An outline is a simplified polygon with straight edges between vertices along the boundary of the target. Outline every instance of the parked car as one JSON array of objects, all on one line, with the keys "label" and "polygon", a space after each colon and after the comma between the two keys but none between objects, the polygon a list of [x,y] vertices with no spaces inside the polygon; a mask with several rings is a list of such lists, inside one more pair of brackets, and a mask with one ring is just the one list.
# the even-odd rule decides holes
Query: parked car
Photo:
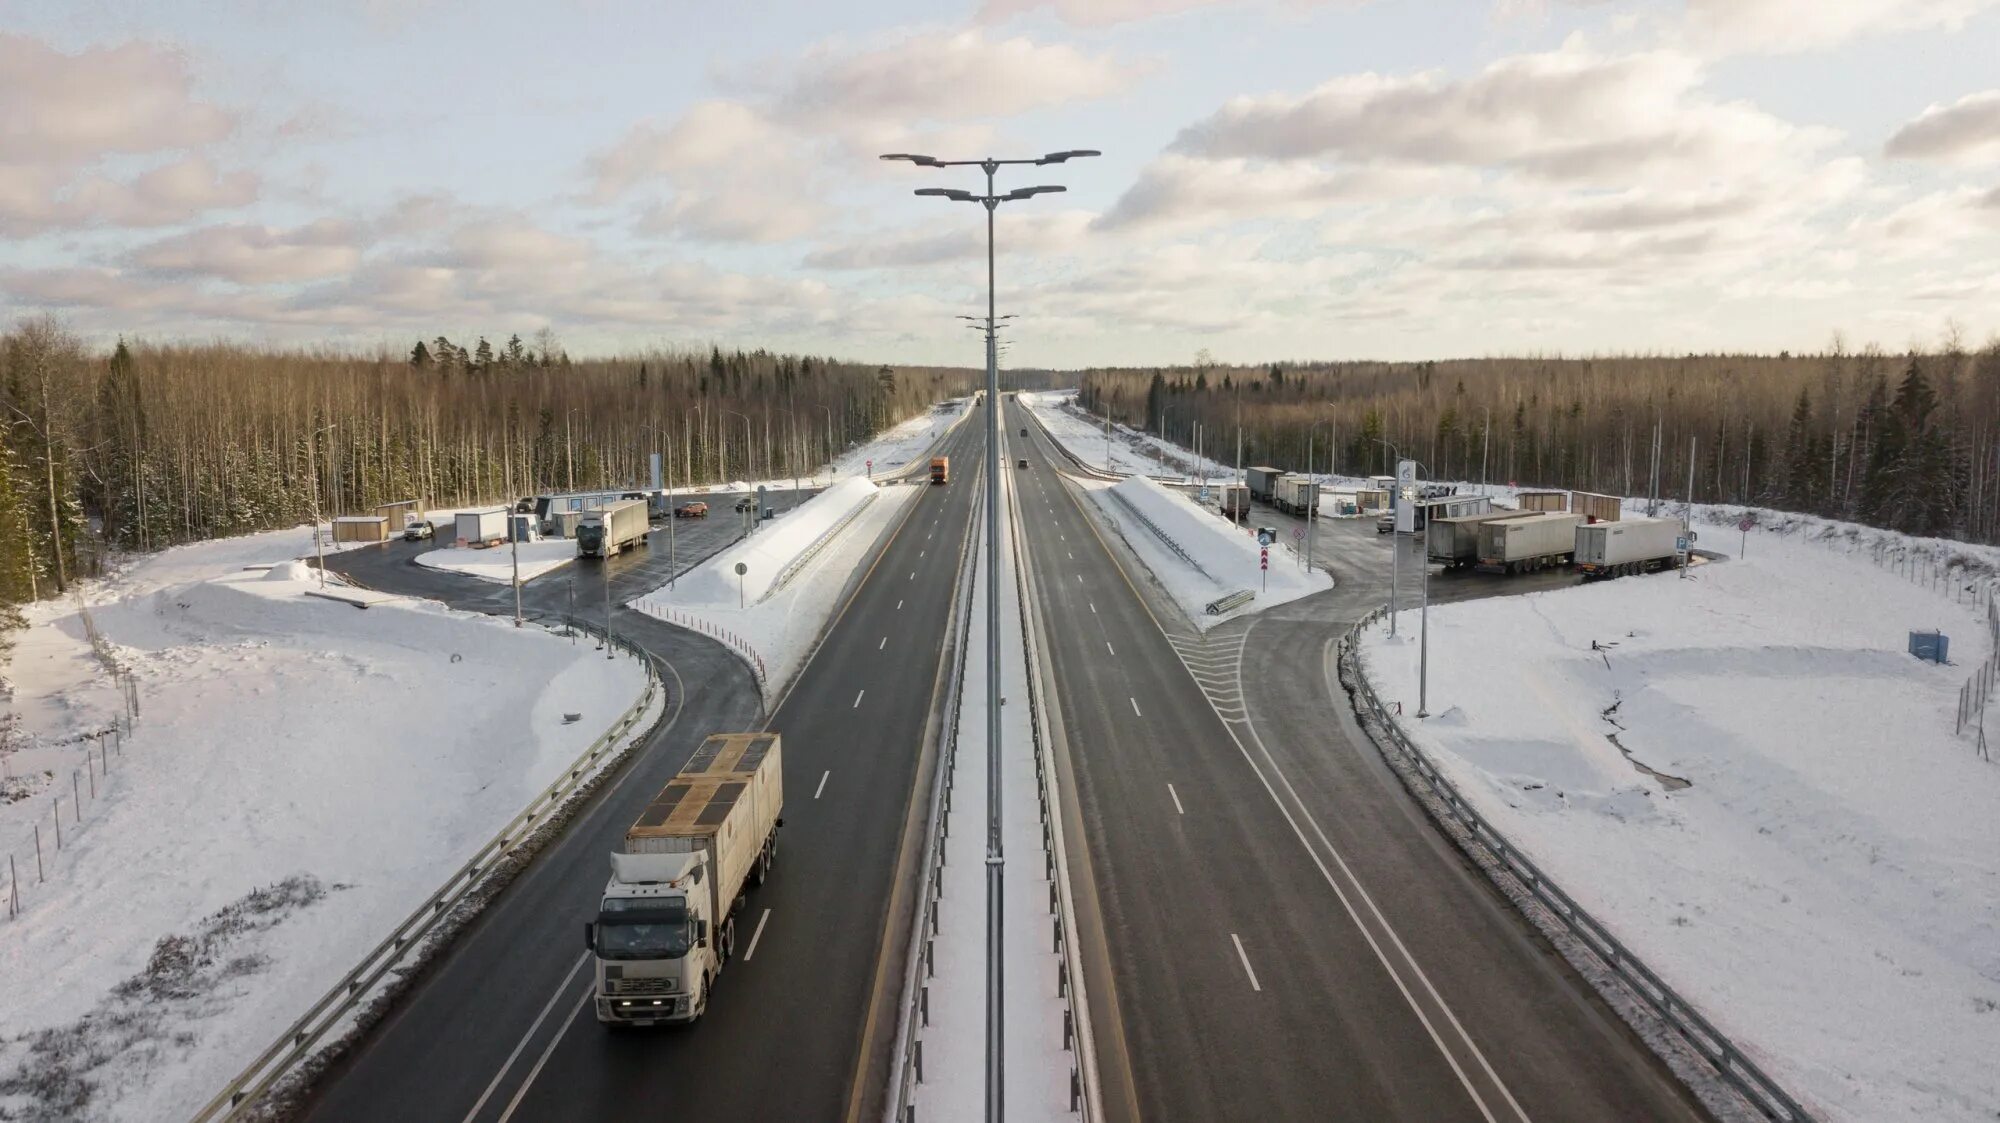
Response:
[{"label": "parked car", "polygon": [[739,513],[744,513],[756,510],[758,504],[754,496],[746,496],[739,499],[734,506],[734,510]]},{"label": "parked car", "polygon": [[402,537],[407,541],[420,541],[434,539],[434,524],[426,519],[407,524]]},{"label": "parked car", "polygon": [[1017,468],[1022,469],[1027,469],[1029,466],[1029,461],[1025,458],[1020,458],[1017,462]]},{"label": "parked car", "polygon": [[1376,524],[1376,530],[1378,534],[1388,534],[1393,532],[1397,524],[1393,512],[1379,517]]},{"label": "parked car", "polygon": [[701,501],[695,501],[682,504],[674,510],[674,516],[678,518],[701,518],[706,516],[708,512],[708,507],[706,503]]}]

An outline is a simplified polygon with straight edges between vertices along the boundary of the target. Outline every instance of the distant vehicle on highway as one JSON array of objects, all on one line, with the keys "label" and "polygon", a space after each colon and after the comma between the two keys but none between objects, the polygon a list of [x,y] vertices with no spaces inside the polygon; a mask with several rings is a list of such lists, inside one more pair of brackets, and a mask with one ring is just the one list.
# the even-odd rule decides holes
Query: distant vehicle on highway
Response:
[{"label": "distant vehicle on highway", "polygon": [[930,482],[935,485],[947,484],[949,477],[949,462],[948,457],[933,457],[930,463]]},{"label": "distant vehicle on highway", "polygon": [[1028,430],[1026,427],[1022,427],[1019,432],[1020,432],[1020,436],[1024,438],[1028,436]]},{"label": "distant vehicle on highway", "polygon": [[708,512],[708,505],[700,500],[682,504],[674,510],[674,518],[701,518],[706,516]]},{"label": "distant vehicle on highway", "polygon": [[416,541],[431,540],[434,536],[434,524],[427,520],[419,520],[407,524],[403,533],[403,538],[407,541]]},{"label": "distant vehicle on highway", "polygon": [[1020,458],[1017,463],[1017,468],[1022,469],[1027,469],[1029,466],[1029,461],[1025,458]]}]

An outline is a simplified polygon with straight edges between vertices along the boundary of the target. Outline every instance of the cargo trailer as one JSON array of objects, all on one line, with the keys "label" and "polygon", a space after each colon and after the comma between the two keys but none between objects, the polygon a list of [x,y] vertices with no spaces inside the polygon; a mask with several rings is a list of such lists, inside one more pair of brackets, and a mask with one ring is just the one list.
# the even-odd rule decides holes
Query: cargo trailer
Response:
[{"label": "cargo trailer", "polygon": [[1540,512],[1520,517],[1488,521],[1480,526],[1477,571],[1509,573],[1535,570],[1567,563],[1575,548],[1576,529],[1583,521],[1581,516],[1566,512]]},{"label": "cargo trailer", "polygon": [[1594,522],[1619,522],[1623,512],[1623,502],[1620,497],[1579,491],[1571,491],[1568,511],[1584,516],[1586,520]]},{"label": "cargo trailer", "polygon": [[498,544],[506,540],[508,533],[507,521],[508,511],[503,506],[489,509],[457,512],[454,522],[454,538],[458,546],[484,547]]},{"label": "cargo trailer", "polygon": [[1577,526],[1575,533],[1574,558],[1578,570],[1587,579],[1608,578],[1642,573],[1670,567],[1676,562],[1682,525],[1678,520],[1654,518],[1631,518],[1613,522],[1588,523]]},{"label": "cargo trailer", "polygon": [[1245,485],[1238,483],[1228,483],[1219,486],[1218,506],[1221,512],[1232,520],[1240,518],[1249,512],[1250,504],[1249,490]]},{"label": "cargo trailer", "polygon": [[1275,482],[1273,503],[1283,512],[1304,516],[1314,512],[1318,502],[1319,484],[1309,475],[1288,473],[1279,477]]},{"label": "cargo trailer", "polygon": [[1517,506],[1523,510],[1543,512],[1557,512],[1566,511],[1569,494],[1562,490],[1520,490],[1516,497]]},{"label": "cargo trailer", "polygon": [[646,502],[642,499],[617,501],[583,513],[575,532],[579,556],[605,558],[614,556],[635,545],[645,545],[650,525]]},{"label": "cargo trailer", "polygon": [[1518,517],[1530,513],[1507,509],[1496,509],[1468,514],[1439,516],[1430,519],[1425,530],[1428,561],[1450,568],[1474,565],[1478,559],[1479,535],[1481,526],[1493,520]]},{"label": "cargo trailer", "polygon": [[585,939],[595,961],[595,1013],[607,1025],[648,1025],[696,1021],[705,1011],[714,979],[736,950],[736,920],[751,886],[762,884],[774,861],[783,801],[781,740],[776,733],[740,733],[709,736],[681,773],[668,782],[627,832],[622,851],[611,856],[612,876],[602,895],[596,921],[585,925]]},{"label": "cargo trailer", "polygon": [[1246,482],[1251,498],[1256,501],[1268,503],[1274,501],[1274,490],[1277,479],[1284,474],[1280,469],[1272,467],[1249,467],[1245,471]]}]

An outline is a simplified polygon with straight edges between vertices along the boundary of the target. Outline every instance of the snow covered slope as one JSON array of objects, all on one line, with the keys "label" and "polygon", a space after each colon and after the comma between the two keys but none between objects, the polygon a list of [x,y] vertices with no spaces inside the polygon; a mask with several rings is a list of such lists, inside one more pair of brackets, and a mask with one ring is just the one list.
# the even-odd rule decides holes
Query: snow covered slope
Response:
[{"label": "snow covered slope", "polygon": [[[1952,728],[1964,668],[1921,663],[1904,652],[1907,630],[1942,628],[1964,664],[1986,655],[1974,608],[1818,543],[1753,530],[1745,558],[1701,566],[1685,581],[1670,573],[1560,591],[1431,607],[1429,720],[1401,720],[1478,809],[1822,1118],[1834,1120],[1990,1120],[2000,1094],[2000,766],[1980,761]],[[1364,641],[1363,658],[1384,699],[1417,711],[1417,613],[1405,612],[1398,644],[1377,626]],[[1734,529],[1701,544],[1737,547]]]},{"label": "snow covered slope", "polygon": [[[500,583],[510,583],[514,573],[514,547],[504,544],[495,548],[447,547],[424,552],[415,558],[416,564]],[[523,583],[574,561],[577,556],[577,543],[567,538],[518,543],[520,577]]]},{"label": "snow covered slope", "polygon": [[[23,853],[38,822],[48,863],[46,885],[29,869],[21,918],[0,922],[0,1081],[21,1077],[28,1087],[0,1097],[0,1115],[146,1120],[186,1118],[538,791],[633,701],[644,685],[641,667],[540,632],[422,602],[377,603],[366,610],[308,595],[318,583],[286,560],[311,547],[303,529],[207,543],[155,556],[91,592],[94,619],[113,656],[136,675],[143,709],[135,732],[83,796],[78,824],[66,768],[59,778],[65,849],[54,852],[49,792],[0,806],[0,849]],[[16,688],[41,714],[64,715],[29,731],[53,739],[109,723],[73,660],[38,660],[28,644],[11,663]],[[30,633],[82,634],[74,604],[34,606]]]},{"label": "snow covered slope", "polygon": [[[1289,546],[1272,546],[1269,571],[1260,570],[1259,545],[1252,533],[1227,522],[1180,493],[1139,475],[1113,485],[1088,489],[1108,519],[1195,624],[1205,628],[1238,613],[1251,612],[1332,587],[1331,577],[1321,570],[1305,571],[1298,567]],[[1256,599],[1233,614],[1206,616],[1205,606],[1219,597],[1240,590],[1256,591]]]}]

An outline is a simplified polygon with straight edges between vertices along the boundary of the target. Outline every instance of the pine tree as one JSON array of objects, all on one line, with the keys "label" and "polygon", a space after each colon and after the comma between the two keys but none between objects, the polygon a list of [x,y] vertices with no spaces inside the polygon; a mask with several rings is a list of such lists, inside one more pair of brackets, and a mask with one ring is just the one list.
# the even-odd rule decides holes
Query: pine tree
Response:
[{"label": "pine tree", "polygon": [[1784,455],[1785,461],[1782,499],[1792,510],[1809,511],[1814,510],[1818,481],[1821,477],[1813,436],[1811,403],[1808,391],[1802,387],[1797,398],[1787,435]]},{"label": "pine tree", "polygon": [[494,361],[494,352],[492,346],[482,335],[478,340],[471,364],[471,369],[483,371],[491,367]]},{"label": "pine tree", "polygon": [[419,340],[412,349],[409,359],[409,364],[415,368],[422,369],[430,367],[433,361],[429,350],[423,341]]},{"label": "pine tree", "polygon": [[511,335],[505,347],[505,353],[506,361],[509,366],[518,368],[526,364],[526,355],[523,343],[519,335],[516,333]]}]

